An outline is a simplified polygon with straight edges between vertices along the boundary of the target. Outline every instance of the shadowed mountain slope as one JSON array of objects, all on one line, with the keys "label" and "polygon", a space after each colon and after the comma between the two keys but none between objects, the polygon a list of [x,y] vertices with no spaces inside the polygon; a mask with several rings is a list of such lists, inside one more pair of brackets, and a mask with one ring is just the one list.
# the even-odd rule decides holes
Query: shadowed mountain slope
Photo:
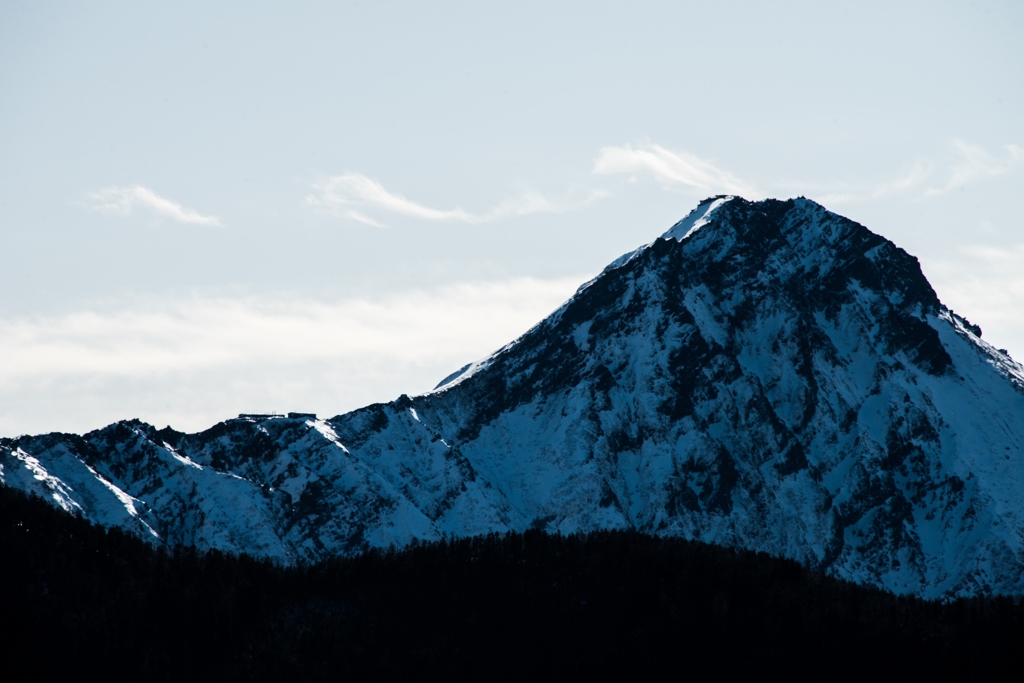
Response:
[{"label": "shadowed mountain slope", "polygon": [[2,441],[0,459],[6,484],[48,494],[58,504],[97,521],[132,528],[157,542],[248,552],[293,563],[422,539],[536,528],[557,532],[625,529],[755,549],[791,558],[850,580],[928,597],[1024,592],[1024,369],[980,339],[980,330],[942,306],[914,258],[876,234],[805,199],[753,202],[723,196],[705,201],[661,238],[617,260],[547,319],[501,350],[447,378],[435,391],[323,420],[306,417],[238,418],[191,436],[126,421],[80,437],[59,434]]}]

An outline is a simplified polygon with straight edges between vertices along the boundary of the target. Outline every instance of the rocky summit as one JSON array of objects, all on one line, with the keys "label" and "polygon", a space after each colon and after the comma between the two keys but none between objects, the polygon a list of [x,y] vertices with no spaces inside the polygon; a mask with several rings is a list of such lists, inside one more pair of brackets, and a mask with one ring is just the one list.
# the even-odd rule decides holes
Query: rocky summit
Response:
[{"label": "rocky summit", "polygon": [[430,392],[326,419],[304,414],[240,416],[193,435],[127,420],[81,436],[57,433],[0,440],[0,477],[6,485],[38,493],[55,505],[99,523],[131,529],[154,543],[215,548],[296,563],[427,539],[539,528],[558,534],[613,528],[696,539],[789,557],[838,577],[924,598],[1024,593],[1024,368],[981,339],[981,330],[941,304],[914,258],[885,239],[807,199],[749,202],[732,196],[708,199],[661,237],[612,263],[552,315],[499,351],[456,372]]}]

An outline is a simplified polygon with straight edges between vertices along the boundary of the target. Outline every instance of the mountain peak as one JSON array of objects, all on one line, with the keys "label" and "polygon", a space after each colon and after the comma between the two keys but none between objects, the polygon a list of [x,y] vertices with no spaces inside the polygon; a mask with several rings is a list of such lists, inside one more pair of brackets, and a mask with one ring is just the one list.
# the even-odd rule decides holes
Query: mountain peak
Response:
[{"label": "mountain peak", "polygon": [[928,597],[1024,592],[1024,368],[983,342],[977,330],[942,306],[915,258],[883,237],[805,198],[751,202],[731,195],[707,198],[662,237],[616,260],[547,319],[498,351],[448,377],[433,391],[321,420],[229,420],[200,434],[181,434],[130,422],[85,434],[0,440],[0,481],[35,491],[102,523],[160,534],[156,542],[247,552],[295,563],[429,539],[535,528],[561,533],[622,528],[748,548],[791,557],[845,579]]},{"label": "mountain peak", "polygon": [[737,197],[730,195],[718,195],[703,200],[686,216],[675,224],[660,237],[664,239],[674,239],[678,241],[683,239],[710,222],[715,211],[728,202]]}]

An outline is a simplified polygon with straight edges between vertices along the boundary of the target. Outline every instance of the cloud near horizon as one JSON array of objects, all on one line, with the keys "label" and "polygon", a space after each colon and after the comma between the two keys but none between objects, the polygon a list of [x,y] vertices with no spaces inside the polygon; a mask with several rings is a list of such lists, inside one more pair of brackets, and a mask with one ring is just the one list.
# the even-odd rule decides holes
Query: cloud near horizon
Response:
[{"label": "cloud near horizon", "polygon": [[762,192],[709,162],[686,152],[673,152],[653,143],[637,149],[628,144],[623,146],[610,146],[602,148],[592,170],[592,174],[626,174],[649,173],[664,184],[686,186],[708,194],[734,194],[750,199],[759,199],[763,196]]},{"label": "cloud near horizon", "polygon": [[148,210],[159,216],[172,219],[181,223],[212,226],[222,226],[221,221],[216,217],[203,215],[157,194],[153,191],[140,185],[131,186],[113,186],[99,190],[88,195],[90,202],[88,209],[102,213],[126,216],[131,215],[135,209],[140,208]]},{"label": "cloud near horizon", "polygon": [[[376,219],[363,213],[368,209],[375,209],[429,221],[448,222],[461,222],[473,224],[487,223],[509,217],[537,213],[559,213],[575,207],[570,204],[557,203],[536,192],[526,192],[518,197],[505,199],[488,212],[480,214],[470,213],[459,207],[445,210],[429,207],[410,200],[401,195],[388,191],[380,182],[359,173],[346,173],[312,185],[316,193],[306,197],[308,205],[322,206],[341,215],[365,224],[377,227],[384,227]],[[605,194],[593,190],[586,199],[575,204],[585,204]]]},{"label": "cloud near horizon", "polygon": [[1019,313],[1024,307],[1024,275],[1019,264],[1024,263],[1024,242],[1013,245],[972,244],[962,246],[951,258],[923,259],[922,264],[924,272],[934,287],[941,301],[983,328],[985,340],[997,346],[1010,348],[1019,363],[1023,349],[1014,345],[1024,337],[1024,320]]},{"label": "cloud near horizon", "polygon": [[131,416],[188,429],[201,429],[246,410],[280,409],[317,411],[333,415],[379,401],[430,390],[446,375],[515,339],[570,297],[587,275],[551,279],[521,278],[488,282],[467,282],[379,297],[324,301],[295,298],[282,299],[205,297],[145,300],[126,308],[104,311],[87,310],[61,316],[0,318],[0,436],[56,430],[86,431]]}]

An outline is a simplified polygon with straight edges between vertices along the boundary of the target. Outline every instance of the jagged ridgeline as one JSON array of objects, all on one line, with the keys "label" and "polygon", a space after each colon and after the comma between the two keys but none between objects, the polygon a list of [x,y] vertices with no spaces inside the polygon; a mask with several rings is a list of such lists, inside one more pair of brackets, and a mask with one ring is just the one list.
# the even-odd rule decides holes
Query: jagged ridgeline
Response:
[{"label": "jagged ridgeline", "polygon": [[776,672],[790,679],[869,680],[878,676],[954,680],[1017,680],[1022,662],[1024,605],[1006,597],[963,599],[942,605],[824,577],[792,561],[685,540],[620,531],[564,536],[535,531],[440,541],[295,567],[181,546],[166,552],[116,528],[108,531],[0,485],[1,614],[8,629],[0,643],[6,680],[103,678],[115,669],[142,680],[532,680],[604,680],[608,678],[717,678],[727,674],[763,676]]},{"label": "jagged ridgeline", "polygon": [[431,392],[325,419],[299,414],[239,417],[192,435],[128,420],[82,436],[53,434],[4,440],[0,448],[3,481],[104,525],[126,528],[159,545],[241,552],[294,564],[424,540],[537,529],[563,534],[615,529],[736,546],[786,557],[837,577],[925,598],[1024,593],[1024,368],[979,338],[982,331],[942,305],[912,256],[864,227],[805,199],[755,202],[719,196],[705,201],[659,239],[617,260],[549,317],[498,352],[455,373]]}]

